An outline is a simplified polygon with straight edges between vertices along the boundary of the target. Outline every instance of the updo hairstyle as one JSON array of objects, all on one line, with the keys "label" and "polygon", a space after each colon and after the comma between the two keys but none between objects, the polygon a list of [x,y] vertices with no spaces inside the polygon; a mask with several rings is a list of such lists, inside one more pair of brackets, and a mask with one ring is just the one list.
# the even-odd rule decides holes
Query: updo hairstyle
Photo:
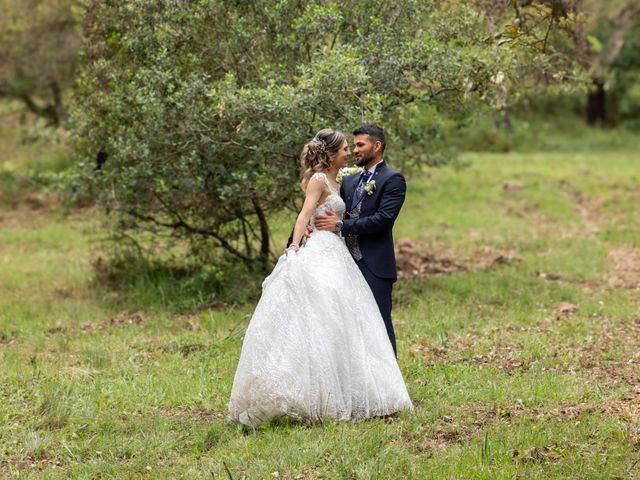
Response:
[{"label": "updo hairstyle", "polygon": [[313,174],[317,172],[321,172],[328,169],[331,165],[331,159],[340,149],[346,138],[342,132],[327,128],[319,131],[314,138],[305,145],[300,156],[302,171],[301,185],[304,190]]}]

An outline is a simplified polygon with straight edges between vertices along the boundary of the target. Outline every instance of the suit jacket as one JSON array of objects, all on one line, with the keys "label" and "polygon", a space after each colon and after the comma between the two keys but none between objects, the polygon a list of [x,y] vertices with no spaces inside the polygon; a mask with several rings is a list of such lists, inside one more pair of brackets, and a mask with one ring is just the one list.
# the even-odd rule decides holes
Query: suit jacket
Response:
[{"label": "suit jacket", "polygon": [[354,207],[353,202],[355,190],[361,174],[347,175],[341,184],[340,193],[346,205],[346,211],[341,232],[344,237],[348,235],[357,235],[360,249],[366,266],[378,277],[395,281],[397,276],[392,230],[395,221],[405,200],[406,192],[406,181],[400,173],[390,168],[384,162],[377,165],[372,180],[376,182],[375,190],[369,195],[365,192],[362,201],[359,218],[355,219],[349,218],[349,213]]}]

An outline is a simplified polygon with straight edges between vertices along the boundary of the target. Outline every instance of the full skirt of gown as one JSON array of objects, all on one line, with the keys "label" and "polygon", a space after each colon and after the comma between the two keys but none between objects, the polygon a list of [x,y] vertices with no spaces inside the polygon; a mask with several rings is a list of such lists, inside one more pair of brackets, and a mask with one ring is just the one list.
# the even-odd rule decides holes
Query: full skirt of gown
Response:
[{"label": "full skirt of gown", "polygon": [[315,231],[301,251],[282,255],[271,273],[264,281],[262,294],[246,332],[229,402],[229,419],[253,427],[279,416],[287,416],[310,423],[327,419],[355,421],[413,408],[381,316],[371,291],[341,238],[331,232]]}]

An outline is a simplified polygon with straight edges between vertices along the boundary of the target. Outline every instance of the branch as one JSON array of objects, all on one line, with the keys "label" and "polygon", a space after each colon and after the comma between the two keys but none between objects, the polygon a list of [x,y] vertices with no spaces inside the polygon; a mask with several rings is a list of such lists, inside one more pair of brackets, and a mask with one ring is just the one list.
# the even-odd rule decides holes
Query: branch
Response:
[{"label": "branch", "polygon": [[[249,150],[254,152],[260,150],[257,146],[245,145],[234,140],[230,140],[224,141],[216,140],[205,134],[201,130],[200,135],[209,142],[218,145],[227,146]],[[265,152],[270,153],[276,155],[281,155],[287,157],[297,157],[289,152],[282,152],[275,150],[265,150]],[[205,124],[202,120],[198,120],[199,124],[207,131],[211,128]]]},{"label": "branch", "polygon": [[29,94],[21,92],[15,89],[16,88],[6,84],[4,85],[0,85],[0,98],[11,98],[21,100],[25,105],[28,110],[37,116],[48,119],[49,123],[55,126],[59,126],[59,119],[54,105],[46,105],[43,107],[39,106]]},{"label": "branch", "polygon": [[604,59],[605,65],[610,65],[617,58],[625,43],[628,32],[640,23],[640,2],[634,2],[634,3],[627,5],[620,13],[615,22],[615,29],[612,38],[608,43]]},{"label": "branch", "polygon": [[203,235],[212,237],[218,241],[220,246],[241,260],[250,267],[252,262],[250,258],[245,255],[234,247],[216,232],[211,230],[200,227],[195,227],[188,224],[178,216],[178,220],[174,222],[163,222],[149,215],[143,214],[132,209],[124,211],[128,214],[138,219],[151,222],[159,226],[172,229],[177,229],[181,228],[190,233]]},{"label": "branch", "polygon": [[549,36],[555,20],[555,16],[551,15],[551,19],[544,38],[543,45],[542,53],[546,53],[547,51],[547,47]]}]

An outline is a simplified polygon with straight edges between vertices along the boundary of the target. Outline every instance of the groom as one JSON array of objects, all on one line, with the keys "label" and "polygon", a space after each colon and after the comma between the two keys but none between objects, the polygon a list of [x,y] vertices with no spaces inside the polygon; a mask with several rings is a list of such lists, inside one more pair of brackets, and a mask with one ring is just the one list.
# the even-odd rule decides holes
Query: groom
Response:
[{"label": "groom", "polygon": [[354,131],[354,153],[357,166],[364,167],[362,172],[344,177],[340,189],[340,193],[347,207],[343,221],[335,213],[328,211],[326,216],[318,216],[315,221],[316,229],[339,232],[345,239],[347,246],[372,291],[381,314],[391,343],[397,356],[395,335],[391,319],[392,299],[392,287],[397,278],[392,229],[404,201],[406,193],[406,183],[403,176],[386,165],[383,159],[386,142],[383,129],[376,125],[364,125]]}]

